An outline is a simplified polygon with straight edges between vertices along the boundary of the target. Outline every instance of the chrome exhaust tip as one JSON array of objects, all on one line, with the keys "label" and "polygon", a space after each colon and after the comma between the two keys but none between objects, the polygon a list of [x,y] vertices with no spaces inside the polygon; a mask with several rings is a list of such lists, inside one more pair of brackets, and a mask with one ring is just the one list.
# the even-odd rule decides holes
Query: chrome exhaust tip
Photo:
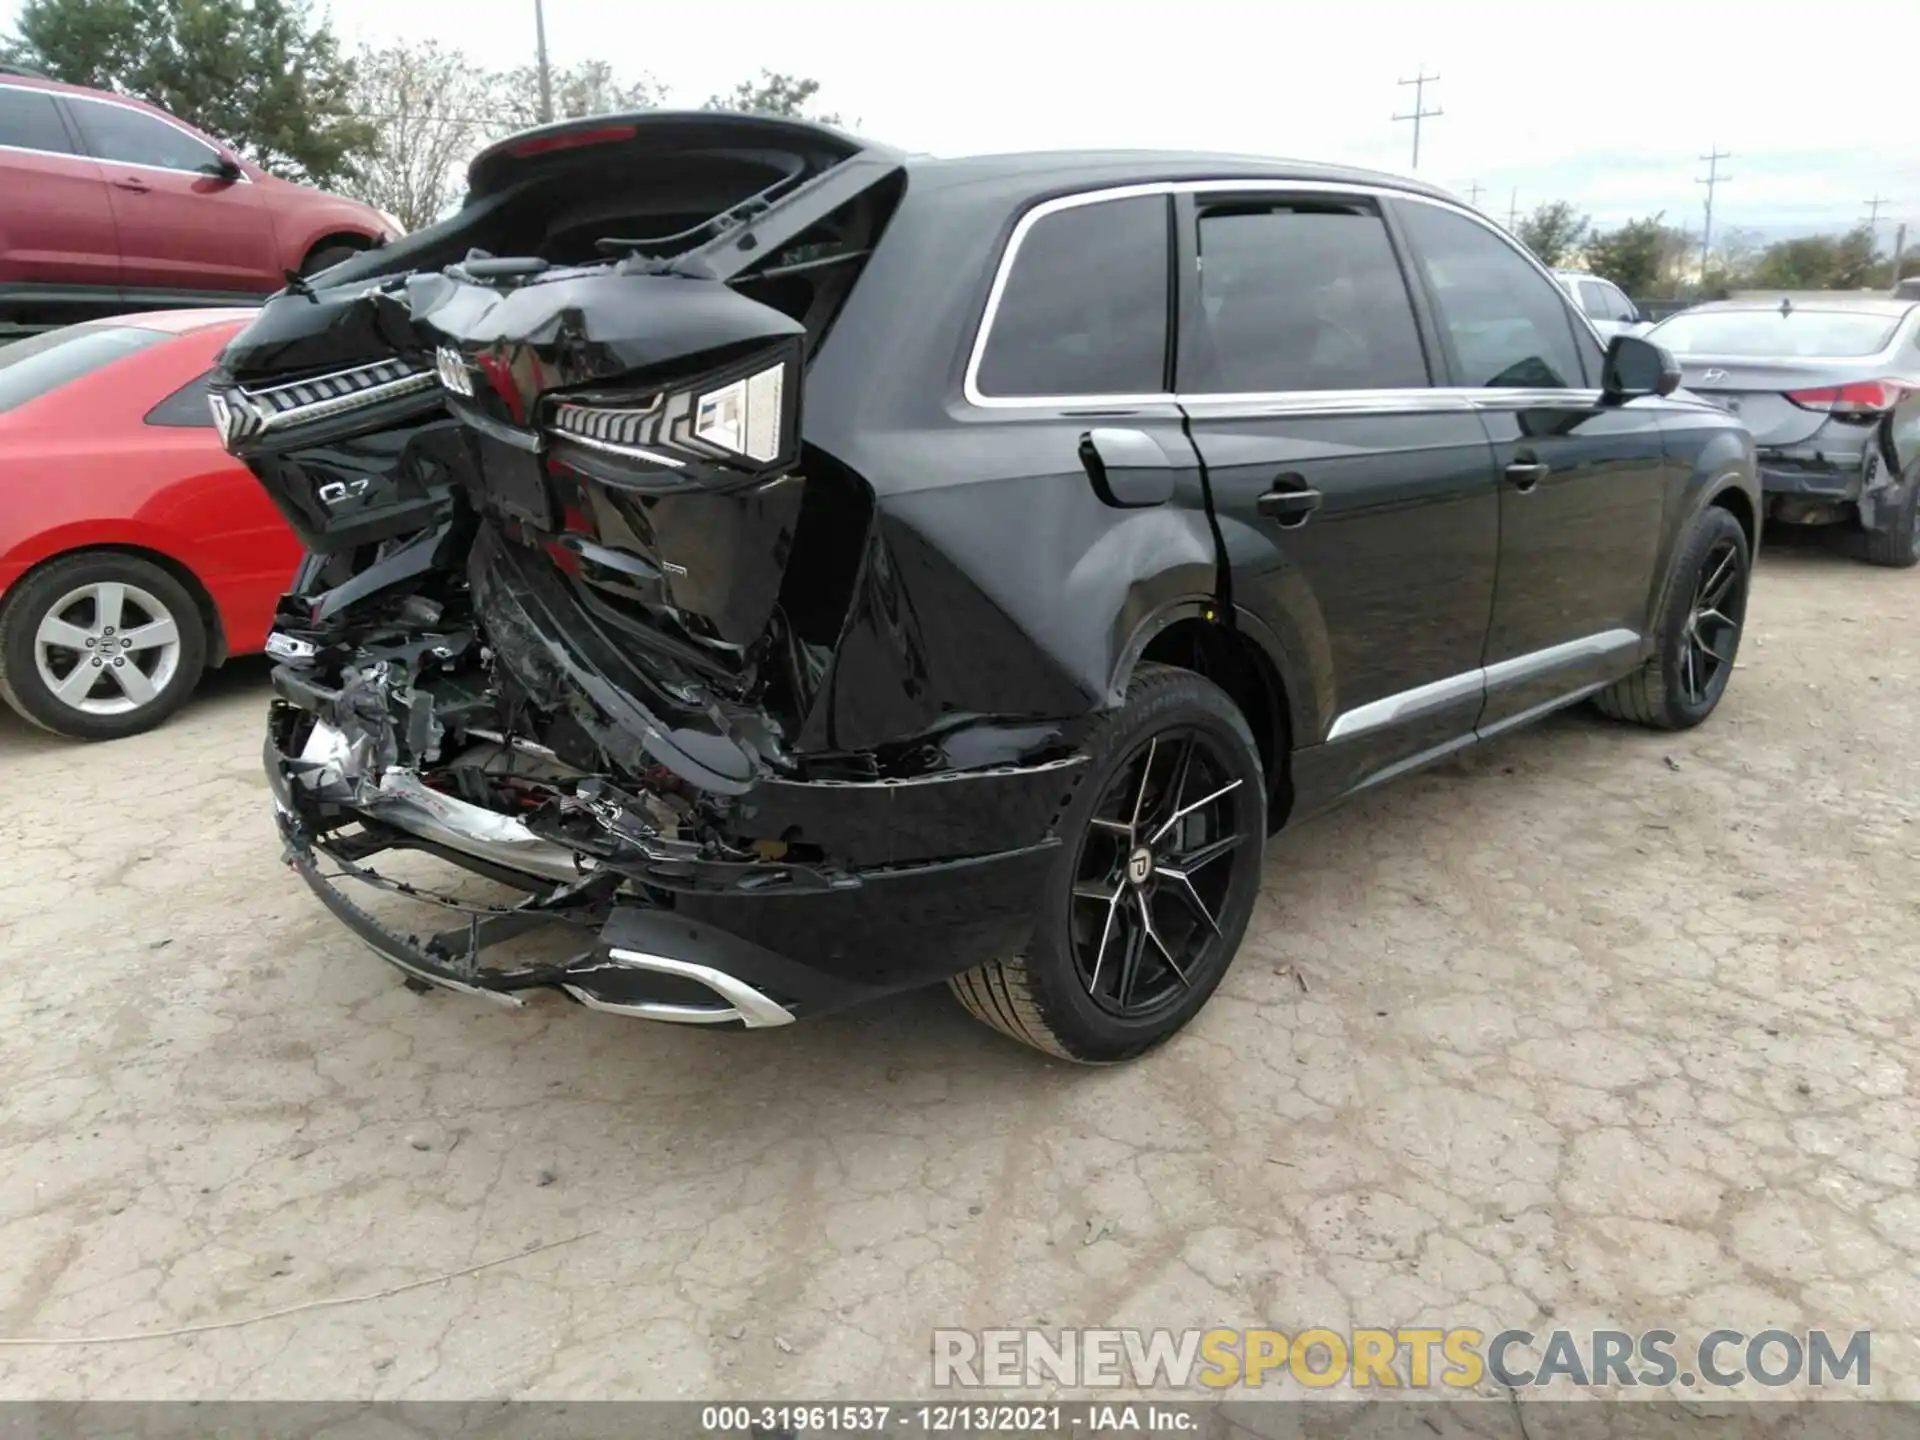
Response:
[{"label": "chrome exhaust tip", "polygon": [[595,1010],[670,1023],[691,1024],[741,1023],[748,1028],[768,1028],[793,1023],[794,1014],[746,982],[713,967],[669,956],[615,947],[593,960],[569,968],[568,973],[598,972],[596,977],[614,981],[608,988],[620,989],[618,972],[638,972],[666,976],[707,989],[720,1004],[706,1005],[666,999],[616,999],[573,980],[562,980],[562,988],[577,1001]]}]

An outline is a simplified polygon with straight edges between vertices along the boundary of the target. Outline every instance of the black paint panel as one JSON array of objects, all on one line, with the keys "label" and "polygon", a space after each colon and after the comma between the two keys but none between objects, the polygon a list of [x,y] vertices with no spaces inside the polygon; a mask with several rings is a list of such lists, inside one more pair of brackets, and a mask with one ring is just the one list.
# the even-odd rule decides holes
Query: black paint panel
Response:
[{"label": "black paint panel", "polygon": [[[1232,598],[1277,632],[1299,635],[1318,703],[1314,727],[1300,743],[1320,743],[1340,713],[1478,668],[1493,600],[1499,514],[1485,433],[1466,407],[1402,413],[1299,414],[1252,402],[1190,403],[1192,431],[1207,468],[1231,570]],[[1370,730],[1337,743],[1351,758],[1329,772],[1342,791],[1367,773],[1471,730],[1479,706],[1476,693],[1412,722]],[[1322,495],[1319,506],[1294,525],[1260,512],[1260,498],[1278,485],[1306,486]],[[1331,797],[1301,789],[1299,804],[1309,810]]]},{"label": "black paint panel", "polygon": [[[1613,630],[1645,634],[1665,517],[1668,468],[1659,428],[1660,401],[1617,406],[1571,396],[1566,404],[1481,411],[1501,474],[1499,575],[1484,662],[1490,667]],[[1480,725],[1493,726],[1584,687],[1631,671],[1642,652],[1636,647],[1557,666],[1512,684],[1491,686]],[[1544,463],[1547,473],[1524,490],[1507,473],[1508,467]]]}]

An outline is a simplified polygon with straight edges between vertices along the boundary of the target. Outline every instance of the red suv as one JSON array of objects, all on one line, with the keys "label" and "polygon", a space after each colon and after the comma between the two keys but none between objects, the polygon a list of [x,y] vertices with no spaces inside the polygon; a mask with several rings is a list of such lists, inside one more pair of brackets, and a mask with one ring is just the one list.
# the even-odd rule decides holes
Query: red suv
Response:
[{"label": "red suv", "polygon": [[287,270],[311,273],[400,234],[397,223],[365,204],[277,179],[209,137],[145,103],[0,67],[0,330],[19,324],[52,324],[131,308],[232,303],[265,295],[283,287]]}]

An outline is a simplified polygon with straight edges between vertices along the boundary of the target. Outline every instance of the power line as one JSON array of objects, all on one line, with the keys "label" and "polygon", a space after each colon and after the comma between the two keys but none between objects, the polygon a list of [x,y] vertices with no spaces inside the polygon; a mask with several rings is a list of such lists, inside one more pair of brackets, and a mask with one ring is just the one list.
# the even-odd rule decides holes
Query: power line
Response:
[{"label": "power line", "polygon": [[1724,183],[1733,177],[1719,174],[1717,167],[1720,160],[1731,158],[1731,152],[1716,151],[1696,158],[1709,163],[1709,176],[1698,178],[1696,182],[1706,186],[1705,211],[1701,252],[1701,271],[1703,278],[1707,268],[1710,251],[1715,190],[1720,183]]},{"label": "power line", "polygon": [[1438,107],[1428,111],[1424,105],[1424,88],[1426,84],[1436,82],[1441,78],[1438,74],[1431,76],[1425,75],[1423,64],[1416,76],[1410,79],[1399,79],[1398,84],[1402,86],[1413,85],[1416,91],[1415,105],[1412,112],[1405,114],[1397,114],[1392,117],[1394,122],[1411,121],[1413,126],[1412,155],[1411,169],[1418,171],[1421,132],[1423,119],[1439,117],[1443,113]]}]

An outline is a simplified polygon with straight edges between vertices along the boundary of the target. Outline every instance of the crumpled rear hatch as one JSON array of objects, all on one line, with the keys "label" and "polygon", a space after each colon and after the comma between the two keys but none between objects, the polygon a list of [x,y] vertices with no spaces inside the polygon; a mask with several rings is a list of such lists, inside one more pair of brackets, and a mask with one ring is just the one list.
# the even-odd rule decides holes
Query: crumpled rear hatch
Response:
[{"label": "crumpled rear hatch", "polygon": [[[904,176],[898,157],[817,125],[744,116],[650,114],[553,126],[504,143],[474,161],[472,197],[456,217],[275,297],[225,352],[212,400],[228,446],[249,462],[310,549],[360,574],[407,535],[439,522],[465,538],[471,600],[483,628],[501,637],[490,652],[537,704],[576,709],[604,746],[619,731],[703,783],[739,781],[749,768],[729,705],[765,691],[782,588],[806,494],[801,435],[805,367],[890,214]],[[680,768],[701,734],[721,737],[720,752]]]},{"label": "crumpled rear hatch", "polygon": [[763,636],[778,594],[802,494],[796,474],[806,332],[801,323],[720,283],[617,266],[474,278],[483,261],[409,283],[415,325],[430,344],[450,412],[466,427],[473,455],[469,500],[518,542],[543,550],[608,627],[640,626],[695,642],[715,660],[737,655]]}]

